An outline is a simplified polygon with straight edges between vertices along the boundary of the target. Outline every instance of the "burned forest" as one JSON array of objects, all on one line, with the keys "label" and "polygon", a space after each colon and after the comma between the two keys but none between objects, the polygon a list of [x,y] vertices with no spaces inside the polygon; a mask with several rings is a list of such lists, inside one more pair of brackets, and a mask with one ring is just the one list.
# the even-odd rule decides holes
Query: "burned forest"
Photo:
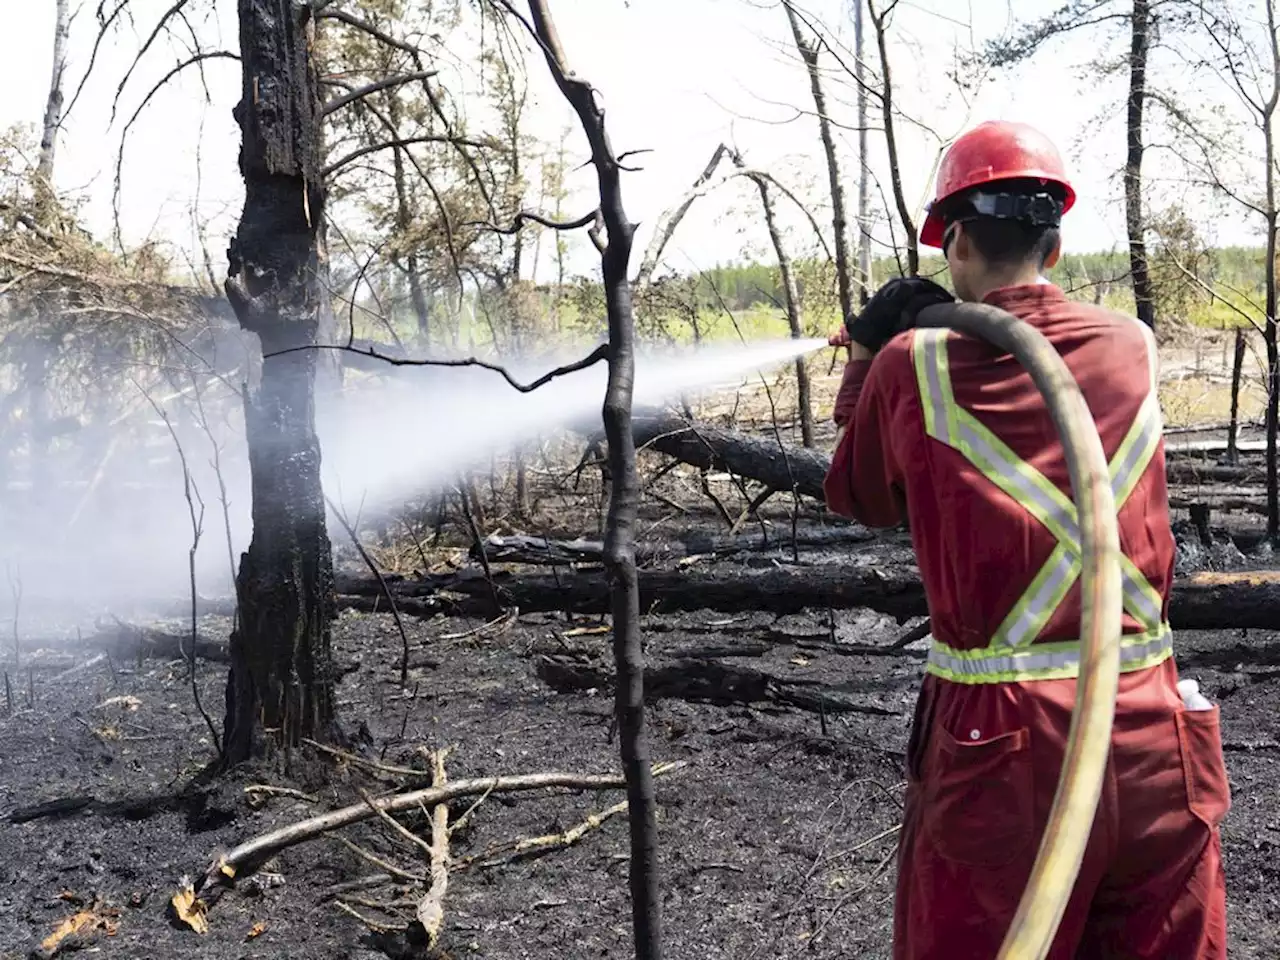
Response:
[{"label": "burned forest", "polygon": [[[0,43],[0,75],[16,93],[0,114],[0,959],[61,956],[258,958],[886,958],[894,955],[894,914],[919,692],[935,646],[924,556],[928,518],[870,527],[828,505],[844,431],[833,419],[858,346],[836,336],[892,278],[928,278],[964,299],[952,253],[921,241],[939,171],[957,138],[987,119],[1034,122],[1062,147],[1077,195],[1042,275],[1071,301],[1135,318],[1159,360],[1152,382],[1163,459],[1142,495],[1167,498],[1174,552],[1167,607],[1177,671],[1218,707],[1232,807],[1220,829],[1231,957],[1280,956],[1280,559],[1276,106],[1280,100],[1280,29],[1272,0],[1067,3],[1040,17],[927,0],[692,0],[680,5],[609,0],[53,0],[25,5]],[[1090,538],[1082,596],[1117,560]],[[1106,419],[1079,396],[1078,423]]]}]

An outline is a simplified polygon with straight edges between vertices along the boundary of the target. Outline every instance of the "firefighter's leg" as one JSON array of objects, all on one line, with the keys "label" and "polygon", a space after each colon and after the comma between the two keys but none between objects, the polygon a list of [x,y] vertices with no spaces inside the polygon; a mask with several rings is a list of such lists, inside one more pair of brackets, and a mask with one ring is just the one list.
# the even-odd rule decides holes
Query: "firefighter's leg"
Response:
[{"label": "firefighter's leg", "polygon": [[[1065,734],[1055,710],[1044,711],[1028,703],[1015,691],[995,687],[960,689],[943,684],[932,713],[916,781],[911,783],[901,842],[895,916],[895,960],[988,960],[996,955],[1014,915],[1032,867],[1060,771]],[[1081,875],[1050,955],[1053,960],[1071,959],[1088,913],[1088,903],[1108,857],[1110,830],[1103,830],[1087,851]]]},{"label": "firefighter's leg", "polygon": [[1226,900],[1219,827],[1229,808],[1230,798],[1220,739],[1218,710],[1188,711],[1175,702],[1136,716],[1130,710],[1118,709],[1113,751],[1120,781],[1119,794],[1124,829],[1116,860],[1098,895],[1082,955],[1112,960],[1221,960],[1226,957]]}]

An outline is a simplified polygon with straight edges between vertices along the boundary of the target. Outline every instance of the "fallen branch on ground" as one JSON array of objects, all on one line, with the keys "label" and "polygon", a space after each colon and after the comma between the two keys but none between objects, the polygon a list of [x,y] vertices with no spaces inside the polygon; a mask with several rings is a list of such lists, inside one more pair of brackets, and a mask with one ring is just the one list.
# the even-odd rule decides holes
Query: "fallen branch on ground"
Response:
[{"label": "fallen branch on ground", "polygon": [[574,845],[591,830],[599,827],[613,817],[628,812],[628,802],[623,800],[600,812],[591,814],[580,823],[562,832],[511,841],[491,848],[482,853],[463,858],[457,862],[455,869],[462,870],[473,868],[484,869],[519,859]]},{"label": "fallen branch on ground", "polygon": [[[438,803],[431,812],[432,836],[429,846],[429,859],[430,885],[418,904],[415,913],[416,932],[424,938],[429,949],[435,948],[444,918],[443,898],[447,890],[450,854],[449,849],[448,806],[444,803]],[[443,761],[446,750],[437,750],[433,756],[433,787],[442,788],[446,782],[446,774]]]},{"label": "fallen branch on ground", "polygon": [[[216,858],[208,867],[195,888],[195,894],[224,889],[237,878],[252,872],[264,862],[281,851],[384,813],[393,814],[488,792],[497,793],[526,792],[548,788],[565,788],[579,790],[609,790],[622,788],[626,785],[622,774],[583,774],[552,772],[454,781],[439,787],[428,787],[378,798],[344,807],[264,833],[241,844]],[[659,776],[683,767],[683,763],[655,764],[654,775]]]}]

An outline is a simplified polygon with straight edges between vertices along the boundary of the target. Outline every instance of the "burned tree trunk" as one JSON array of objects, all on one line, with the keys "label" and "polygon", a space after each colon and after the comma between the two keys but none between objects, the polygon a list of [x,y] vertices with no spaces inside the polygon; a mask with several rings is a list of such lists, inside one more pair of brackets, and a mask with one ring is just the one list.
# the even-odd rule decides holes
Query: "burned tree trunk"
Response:
[{"label": "burned tree trunk", "polygon": [[854,315],[844,183],[840,173],[838,159],[818,63],[818,48],[806,41],[802,33],[799,18],[790,2],[783,4],[797,49],[805,66],[808,76],[826,162],[832,205],[836,271],[842,320],[847,321]]},{"label": "burned tree trunk", "polygon": [[[777,256],[789,329],[792,338],[799,339],[803,337],[799,290],[790,258],[787,253],[777,222],[773,201],[767,180],[759,174],[747,173],[758,189],[768,232]],[[800,356],[795,362],[795,369],[797,385],[797,401],[803,446],[807,448],[814,446],[814,429],[812,409],[810,380],[805,358]],[[740,156],[734,155],[734,164],[742,170],[745,166]]]},{"label": "burned tree trunk", "polygon": [[1141,168],[1144,152],[1143,129],[1143,115],[1146,97],[1146,68],[1148,59],[1150,16],[1148,0],[1133,0],[1131,17],[1130,82],[1127,105],[1127,151],[1124,175],[1126,223],[1128,236],[1130,265],[1137,317],[1150,327],[1155,325],[1154,302],[1146,252],[1142,206],[1142,189]]},{"label": "burned tree trunk", "polygon": [[1237,326],[1235,333],[1230,400],[1230,413],[1228,426],[1226,455],[1230,464],[1234,465],[1239,463],[1238,439],[1239,425],[1239,398],[1243,367],[1246,351],[1246,342],[1244,329]]},{"label": "burned tree trunk", "polygon": [[601,252],[609,338],[608,377],[602,413],[607,441],[610,490],[604,545],[604,562],[611,600],[614,657],[616,671],[615,706],[629,806],[630,877],[636,960],[662,960],[662,940],[655,795],[644,716],[644,656],[639,627],[639,592],[634,539],[639,493],[631,415],[634,378],[634,325],[631,288],[627,274],[635,230],[623,207],[620,179],[621,164],[614,154],[595,89],[570,69],[545,0],[529,0],[535,31],[556,84],[577,114],[591,148],[600,197],[599,215],[607,234],[603,238],[593,229],[592,238]]},{"label": "burned tree trunk", "polygon": [[64,98],[63,89],[63,80],[67,59],[67,49],[70,27],[69,0],[57,0],[52,72],[45,110],[37,171],[37,205],[39,214],[45,214],[54,194],[53,185],[54,162],[56,150],[57,134],[61,124]]},{"label": "burned tree trunk", "polygon": [[864,8],[865,0],[854,0],[855,36],[855,72],[859,160],[858,200],[857,215],[859,226],[858,269],[860,288],[860,302],[865,305],[869,298],[872,281],[871,234],[869,191],[870,185],[870,169],[868,145],[868,122],[867,117],[868,93],[865,79]]},{"label": "burned tree trunk", "polygon": [[902,183],[898,148],[895,131],[891,73],[887,42],[888,18],[898,3],[888,3],[878,14],[872,0],[866,0],[870,17],[876,33],[877,48],[881,67],[881,84],[880,97],[892,188],[896,206],[905,232],[908,254],[908,275],[917,276],[919,269],[919,250],[917,233],[906,198]]},{"label": "burned tree trunk", "polygon": [[240,165],[247,192],[238,231],[230,246],[226,291],[242,328],[258,335],[264,356],[259,387],[246,401],[246,429],[251,475],[253,536],[237,575],[241,620],[231,639],[231,663],[226,692],[225,746],[227,763],[243,762],[263,746],[262,733],[269,730],[283,744],[296,744],[301,737],[328,738],[334,719],[329,623],[333,608],[332,560],[326,525],[314,412],[317,353],[314,349],[320,318],[318,229],[324,213],[320,99],[311,54],[314,37],[309,7],[290,0],[238,0],[243,73],[242,99],[233,112],[242,130]]}]

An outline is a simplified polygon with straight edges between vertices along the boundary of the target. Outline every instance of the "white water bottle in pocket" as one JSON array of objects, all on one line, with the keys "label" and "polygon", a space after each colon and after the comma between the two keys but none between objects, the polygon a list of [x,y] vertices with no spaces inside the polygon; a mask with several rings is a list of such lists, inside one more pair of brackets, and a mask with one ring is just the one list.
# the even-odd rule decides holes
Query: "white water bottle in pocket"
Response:
[{"label": "white water bottle in pocket", "polygon": [[1182,679],[1177,684],[1177,688],[1186,709],[1190,711],[1203,711],[1212,709],[1213,705],[1199,690],[1198,682],[1193,679]]}]

